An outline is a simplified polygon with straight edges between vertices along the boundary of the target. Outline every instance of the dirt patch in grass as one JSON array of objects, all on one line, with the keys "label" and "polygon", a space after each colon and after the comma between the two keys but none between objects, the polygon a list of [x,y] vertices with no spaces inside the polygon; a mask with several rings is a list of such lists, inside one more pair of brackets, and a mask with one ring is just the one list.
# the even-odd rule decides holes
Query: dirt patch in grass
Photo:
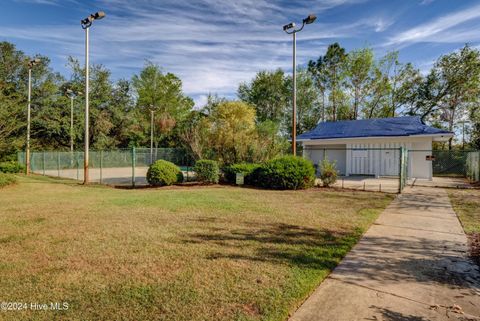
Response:
[{"label": "dirt patch in grass", "polygon": [[189,188],[122,190],[99,186],[83,186],[73,182],[44,178],[19,177],[19,184],[0,191],[0,256],[2,260],[0,267],[0,286],[3,301],[46,303],[51,302],[69,302],[69,309],[64,311],[15,311],[1,314],[1,320],[33,319],[38,320],[66,319],[71,320],[164,320],[185,321],[208,320],[284,320],[318,285],[339,262],[394,197],[385,194],[314,189],[306,191],[274,191],[224,186]]},{"label": "dirt patch in grass", "polygon": [[448,191],[454,209],[457,214],[467,236],[469,245],[469,253],[473,260],[475,260],[480,266],[480,189],[456,190],[453,189]]}]

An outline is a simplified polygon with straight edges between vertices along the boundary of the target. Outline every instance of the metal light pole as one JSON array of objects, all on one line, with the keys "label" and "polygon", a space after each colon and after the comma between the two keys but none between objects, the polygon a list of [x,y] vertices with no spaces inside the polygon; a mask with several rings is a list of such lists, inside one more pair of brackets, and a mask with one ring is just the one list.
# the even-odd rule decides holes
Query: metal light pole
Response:
[{"label": "metal light pole", "polygon": [[98,20],[104,18],[105,14],[102,10],[82,20],[81,21],[81,25],[85,32],[85,131],[84,162],[84,184],[89,184],[89,30],[94,20]]},{"label": "metal light pole", "polygon": [[74,97],[73,94],[70,98],[71,102],[70,115],[70,151],[73,152],[74,148],[73,130],[73,121],[74,103]]},{"label": "metal light pole", "polygon": [[465,124],[467,123],[471,123],[467,120],[462,120],[458,122],[462,124],[462,150],[466,149],[465,148]]},{"label": "metal light pole", "polygon": [[66,93],[67,95],[70,99],[70,143],[70,151],[73,152],[74,148],[74,133],[73,135],[74,129],[74,122],[73,124],[74,119],[72,118],[74,118],[73,113],[74,115],[74,100],[76,96],[76,94],[73,90],[69,89],[67,89]]},{"label": "metal light pole", "polygon": [[295,30],[295,24],[293,22],[283,26],[283,30],[288,34],[292,34],[293,38],[293,60],[292,58],[293,78],[292,101],[293,106],[292,111],[292,152],[295,157],[296,155],[296,109],[297,111],[296,104],[296,33],[302,31],[305,25],[313,23],[316,19],[315,15],[311,14],[304,19],[301,28]]},{"label": "metal light pole", "polygon": [[154,112],[153,108],[150,110],[151,114],[151,123],[150,130],[151,128],[150,139],[150,152],[151,162],[153,165],[153,146],[154,128]]},{"label": "metal light pole", "polygon": [[30,61],[29,60],[28,67],[28,95],[27,118],[27,129],[26,152],[26,175],[30,175],[30,140],[31,120],[31,84],[32,80],[31,79],[33,66],[40,64],[41,60],[37,58]]}]

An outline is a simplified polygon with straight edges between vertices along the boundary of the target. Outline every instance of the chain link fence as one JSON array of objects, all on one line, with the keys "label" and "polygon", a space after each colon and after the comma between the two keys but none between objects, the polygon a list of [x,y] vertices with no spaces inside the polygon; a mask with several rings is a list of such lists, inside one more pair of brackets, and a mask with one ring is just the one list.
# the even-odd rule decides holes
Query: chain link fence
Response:
[{"label": "chain link fence", "polygon": [[466,172],[467,158],[468,152],[461,150],[435,150],[431,153],[434,157],[433,164],[433,175],[438,177],[445,176],[456,177],[454,176],[462,177],[466,177]]},{"label": "chain link fence", "polygon": [[335,162],[335,166],[339,175],[338,181],[332,186],[339,188],[392,193],[401,193],[407,184],[408,176],[408,154],[406,148],[398,145],[391,144],[386,147],[373,147],[373,144],[359,144],[350,148],[338,146],[320,145],[309,145],[304,147],[303,156],[312,161],[317,170],[317,176],[321,182],[321,165],[324,159],[330,162]]},{"label": "chain link fence", "polygon": [[[169,161],[180,167],[184,174],[185,179],[188,180],[192,177],[192,168],[195,162],[185,149],[177,148],[132,148],[130,149],[121,149],[106,151],[90,151],[89,162],[89,177],[90,181],[102,184],[121,186],[136,186],[147,185],[146,174],[149,166],[157,160],[161,159]],[[49,176],[53,176],[84,181],[84,153],[79,151],[68,152],[60,151],[43,151],[41,152],[31,152],[30,165],[33,173]],[[25,152],[18,152],[18,163],[25,164]]]},{"label": "chain link fence", "polygon": [[480,182],[480,151],[471,151],[467,153],[466,162],[466,167],[467,177],[472,183],[476,183]]},{"label": "chain link fence", "polygon": [[[386,192],[400,192],[408,185],[412,183],[411,178],[417,177],[415,171],[428,176],[428,171],[432,171],[434,179],[449,179],[454,176],[474,183],[480,181],[480,151],[420,151],[408,150],[402,147],[389,149],[367,148],[354,148],[350,149],[340,148],[316,148],[304,150],[304,155],[314,163],[319,174],[319,165],[324,158],[335,162],[341,176],[336,184],[337,187]],[[147,185],[146,174],[149,166],[155,161],[161,159],[169,161],[179,166],[183,173],[186,181],[192,180],[194,176],[193,169],[195,162],[185,149],[177,148],[132,148],[106,151],[90,151],[89,170],[90,181],[102,184],[121,186],[138,186]],[[39,151],[31,153],[31,169],[33,173],[49,176],[73,179],[83,181],[83,175],[84,153],[79,151]],[[25,152],[18,152],[18,162],[25,165]],[[430,157],[429,162],[425,159]]]}]

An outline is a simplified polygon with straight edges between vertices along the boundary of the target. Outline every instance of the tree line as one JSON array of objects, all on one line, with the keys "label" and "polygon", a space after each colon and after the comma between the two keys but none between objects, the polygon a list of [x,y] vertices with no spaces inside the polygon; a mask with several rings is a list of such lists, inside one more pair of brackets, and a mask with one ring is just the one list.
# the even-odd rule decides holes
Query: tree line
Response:
[{"label": "tree line", "polygon": [[[226,163],[245,161],[263,161],[288,150],[288,138],[291,131],[291,99],[292,78],[281,69],[259,71],[251,81],[240,84],[237,91],[238,100],[230,101],[216,95],[210,95],[205,106],[195,109],[193,100],[183,92],[181,78],[150,62],[146,62],[144,68],[130,79],[112,80],[111,73],[104,65],[92,65],[90,72],[90,140],[92,149],[101,150],[150,145],[151,116],[154,115],[154,146],[159,147],[183,147],[188,149],[195,158],[214,158]],[[417,115],[435,126],[453,130],[462,119],[472,124],[470,148],[480,148],[480,112],[478,106],[480,95],[480,52],[467,45],[460,50],[441,56],[425,75],[412,64],[399,62],[398,51],[376,58],[372,49],[364,48],[347,52],[338,42],[329,46],[325,54],[297,70],[297,128],[299,134],[312,129],[320,122],[350,119],[392,117],[402,115]],[[32,112],[31,133],[33,150],[68,150],[70,145],[70,94],[74,94],[74,117],[73,140],[76,151],[83,148],[84,116],[84,68],[76,58],[70,57],[67,62],[71,75],[67,78],[51,69],[49,57],[39,55],[29,57],[9,42],[0,42],[0,159],[12,157],[25,147],[28,62],[35,57],[42,62],[32,69]]]},{"label": "tree line", "polygon": [[[433,65],[429,72],[424,74],[411,63],[399,62],[399,52],[391,52],[377,59],[371,48],[363,48],[348,52],[337,43],[329,45],[326,54],[308,62],[307,68],[299,68],[297,74],[298,134],[310,130],[320,121],[330,121],[393,117],[405,115],[416,115],[421,117],[423,121],[454,132],[457,125],[467,120],[472,126],[470,148],[480,148],[480,112],[478,107],[480,99],[480,51],[467,45],[457,51],[441,56]],[[241,84],[238,90],[239,98],[255,106],[259,120],[272,119],[281,124],[285,134],[291,132],[291,116],[290,111],[292,78],[279,69],[275,71],[260,71],[251,82]],[[453,142],[449,141],[449,148],[453,148]]]}]

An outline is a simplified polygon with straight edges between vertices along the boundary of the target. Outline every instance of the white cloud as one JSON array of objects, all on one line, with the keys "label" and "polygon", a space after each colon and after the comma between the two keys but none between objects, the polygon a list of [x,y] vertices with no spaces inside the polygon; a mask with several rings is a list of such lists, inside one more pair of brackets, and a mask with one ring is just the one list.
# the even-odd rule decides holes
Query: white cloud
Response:
[{"label": "white cloud", "polygon": [[[96,63],[101,62],[118,74],[128,75],[139,70],[147,59],[159,64],[167,71],[175,73],[182,79],[185,92],[196,97],[197,104],[202,102],[202,97],[210,92],[232,96],[240,82],[250,80],[258,70],[282,68],[291,70],[291,37],[283,32],[282,25],[293,20],[300,23],[305,14],[312,12],[319,16],[319,20],[297,35],[298,63],[303,64],[319,55],[332,39],[353,37],[365,30],[385,30],[390,24],[384,19],[362,20],[350,23],[324,23],[321,18],[322,12],[331,8],[361,2],[366,0],[330,0],[314,2],[307,0],[297,1],[294,6],[285,2],[264,0],[241,0],[235,1],[213,0],[182,1],[174,0],[150,1],[102,0],[96,5],[106,11],[106,18],[95,22],[91,30],[91,62]],[[52,44],[62,58],[73,54],[83,61],[83,32],[79,24],[69,25],[47,25],[16,28],[0,28],[0,37],[14,38]],[[22,0],[33,1],[60,2],[57,0]]]},{"label": "white cloud", "polygon": [[[480,4],[472,7],[459,11],[437,18],[432,21],[414,27],[400,33],[390,38],[388,45],[396,45],[408,43],[423,42],[451,42],[447,39],[452,38],[451,29],[472,20],[480,18]],[[472,30],[468,28],[463,30],[457,30],[457,32],[462,32],[465,37],[467,30]],[[466,40],[466,39],[458,40],[454,41],[456,42]]]},{"label": "white cloud", "polygon": [[78,4],[78,1],[76,0],[15,0],[15,2],[24,3],[28,3],[33,4],[55,6],[70,4]]},{"label": "white cloud", "polygon": [[422,5],[428,5],[436,0],[424,0],[419,3]]}]

